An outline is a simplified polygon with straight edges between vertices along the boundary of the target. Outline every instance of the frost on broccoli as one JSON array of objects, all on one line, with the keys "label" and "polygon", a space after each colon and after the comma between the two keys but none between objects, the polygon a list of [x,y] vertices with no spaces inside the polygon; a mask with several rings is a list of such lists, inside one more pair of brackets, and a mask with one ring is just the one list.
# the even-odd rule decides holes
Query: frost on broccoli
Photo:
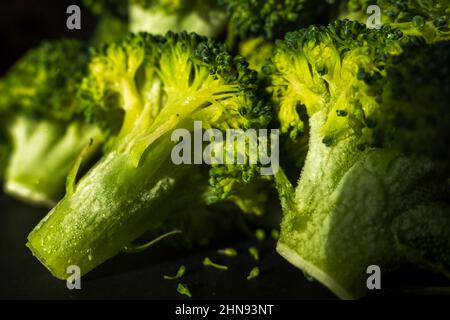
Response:
[{"label": "frost on broccoli", "polygon": [[[356,298],[366,293],[367,266],[376,265],[386,272],[410,263],[449,275],[450,224],[448,170],[450,113],[448,107],[450,74],[447,67],[450,53],[448,43],[429,46],[420,38],[404,36],[399,30],[385,26],[380,30],[370,30],[359,22],[336,21],[327,27],[312,27],[288,34],[284,41],[277,43],[276,53],[265,69],[283,131],[294,139],[303,135],[309,130],[308,150],[300,178],[295,189],[281,171],[275,176],[284,212],[281,233],[277,248],[278,252],[293,264],[320,281],[342,298]],[[306,120],[301,117],[301,109],[306,111]]]},{"label": "frost on broccoli", "polygon": [[38,204],[51,205],[57,202],[64,194],[66,178],[79,153],[90,144],[92,138],[93,143],[88,153],[92,154],[103,138],[97,127],[86,123],[82,115],[81,104],[77,96],[78,87],[87,64],[87,50],[81,43],[74,40],[60,40],[51,42],[45,42],[29,52],[13,66],[0,83],[0,108],[2,112],[3,135],[8,137],[11,151],[4,178],[4,188],[7,193],[27,201]]},{"label": "frost on broccoli", "polygon": [[405,34],[413,36],[421,36],[429,43],[450,40],[450,1],[446,0],[432,0],[428,1],[406,0],[342,0],[340,17],[355,20],[366,23],[370,15],[367,11],[367,8],[372,5],[377,5],[380,9],[381,24],[388,24],[392,27],[400,29]]},{"label": "frost on broccoli", "polygon": [[84,274],[118,253],[145,233],[166,228],[181,229],[185,235],[196,229],[197,236],[214,233],[210,219],[203,219],[202,210],[195,210],[203,207],[210,196],[208,170],[201,166],[174,163],[170,157],[175,143],[171,138],[174,129],[183,129],[192,132],[194,128],[194,121],[202,121],[203,128],[228,129],[245,129],[253,127],[264,127],[270,119],[270,111],[257,95],[256,73],[247,68],[247,63],[240,57],[232,57],[222,45],[192,33],[169,33],[164,37],[154,36],[147,33],[131,34],[126,40],[104,46],[95,52],[89,65],[88,76],[83,80],[82,89],[86,112],[92,120],[121,109],[123,113],[119,131],[111,136],[105,154],[88,173],[70,187],[65,197],[32,232],[28,238],[28,246],[36,257],[58,278],[67,278],[66,267],[71,264],[79,265]]}]

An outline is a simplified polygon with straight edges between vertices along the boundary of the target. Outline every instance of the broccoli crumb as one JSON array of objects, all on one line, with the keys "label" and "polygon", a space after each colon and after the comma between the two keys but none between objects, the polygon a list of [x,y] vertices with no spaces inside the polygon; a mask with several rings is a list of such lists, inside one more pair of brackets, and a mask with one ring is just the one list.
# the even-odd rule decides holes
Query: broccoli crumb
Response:
[{"label": "broccoli crumb", "polygon": [[237,255],[237,251],[235,249],[231,248],[222,248],[224,249],[219,249],[218,252],[219,254],[230,257],[233,257]]},{"label": "broccoli crumb", "polygon": [[203,261],[203,265],[206,266],[214,267],[214,268],[222,270],[228,270],[228,266],[217,264],[211,261],[210,258],[206,257],[205,258]]},{"label": "broccoli crumb", "polygon": [[177,287],[177,292],[190,298],[192,298],[192,295],[187,285],[185,285],[181,283],[179,283]]},{"label": "broccoli crumb", "polygon": [[250,254],[254,259],[256,261],[260,260],[259,259],[259,252],[257,248],[253,246],[250,246],[248,250]]},{"label": "broccoli crumb", "polygon": [[179,279],[184,275],[186,271],[186,267],[183,265],[181,265],[178,270],[175,276],[170,276],[164,275],[164,279],[167,280],[172,280]]},{"label": "broccoli crumb", "polygon": [[272,239],[277,240],[279,239],[279,230],[275,229],[274,228],[271,232],[271,235]]},{"label": "broccoli crumb", "polygon": [[255,233],[256,238],[260,241],[264,241],[266,237],[266,234],[264,230],[262,229],[257,229]]},{"label": "broccoli crumb", "polygon": [[249,273],[246,279],[249,280],[253,279],[259,276],[260,272],[260,271],[259,267],[254,267]]}]

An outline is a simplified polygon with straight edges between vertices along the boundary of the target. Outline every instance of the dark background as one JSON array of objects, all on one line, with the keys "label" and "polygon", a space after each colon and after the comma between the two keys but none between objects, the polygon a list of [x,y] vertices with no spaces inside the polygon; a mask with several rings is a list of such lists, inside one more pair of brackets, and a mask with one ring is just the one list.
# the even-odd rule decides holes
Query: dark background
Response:
[{"label": "dark background", "polygon": [[[103,264],[82,279],[82,290],[68,290],[65,283],[52,277],[48,271],[34,258],[25,246],[27,235],[46,213],[46,209],[34,208],[8,198],[0,192],[0,299],[90,299],[94,298],[111,299],[172,299],[183,298],[176,291],[177,281],[169,281],[162,279],[165,274],[174,275],[181,264],[187,265],[188,271],[182,282],[188,285],[195,298],[206,299],[335,299],[334,295],[318,283],[307,280],[300,271],[288,263],[275,252],[275,241],[271,239],[262,242],[249,238],[229,239],[226,244],[237,249],[240,254],[233,258],[225,258],[217,255],[216,250],[225,244],[213,244],[209,247],[188,251],[169,249],[159,244],[145,252],[137,254],[121,254]],[[11,65],[27,50],[36,46],[42,39],[56,39],[62,37],[72,37],[87,40],[95,28],[96,20],[78,1],[54,0],[16,0],[0,2],[0,30],[1,40],[0,75],[4,74]],[[436,279],[417,270],[408,269],[397,273],[391,277],[383,278],[382,285],[384,289],[380,293],[369,295],[368,298],[396,296],[404,292],[397,289],[407,283],[439,283],[441,279]],[[75,3],[82,7],[82,30],[72,30],[66,29],[66,7]],[[255,264],[247,251],[250,245],[258,246],[261,254],[259,265],[261,269],[260,277],[251,281],[246,280],[247,274]],[[202,259],[207,255],[214,261],[226,264],[231,268],[225,271],[202,267]]]}]

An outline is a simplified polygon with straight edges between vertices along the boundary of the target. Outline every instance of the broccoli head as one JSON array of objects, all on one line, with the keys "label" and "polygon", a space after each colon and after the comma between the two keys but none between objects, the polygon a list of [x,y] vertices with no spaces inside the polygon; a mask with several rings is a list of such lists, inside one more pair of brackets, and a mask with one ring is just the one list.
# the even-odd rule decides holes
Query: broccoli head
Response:
[{"label": "broccoli head", "polygon": [[[146,33],[132,34],[123,41],[106,45],[94,52],[89,65],[88,76],[82,81],[82,96],[85,101],[84,108],[91,119],[102,118],[105,113],[123,112],[119,131],[111,136],[104,155],[79,182],[69,181],[68,192],[64,198],[32,232],[28,238],[28,246],[36,257],[58,278],[67,278],[66,269],[71,263],[80,266],[83,274],[88,272],[129,245],[144,233],[165,228],[188,228],[202,219],[198,216],[186,218],[186,212],[199,215],[203,211],[189,210],[207,202],[206,197],[210,197],[208,176],[199,165],[175,164],[172,158],[173,149],[179,137],[171,138],[175,129],[188,136],[195,128],[194,121],[201,121],[203,129],[212,128],[220,130],[233,128],[238,129],[265,126],[270,119],[270,111],[257,94],[256,73],[247,68],[247,64],[240,56],[234,57],[226,51],[225,46],[192,33],[169,33],[165,37],[155,36]],[[200,223],[205,233],[212,233],[207,223]],[[190,234],[190,229],[181,231]]]},{"label": "broccoli head", "polygon": [[0,105],[3,127],[3,135],[7,136],[10,144],[11,151],[4,179],[4,190],[12,195],[33,203],[51,205],[57,202],[64,193],[66,177],[79,154],[93,139],[94,143],[88,153],[93,153],[103,138],[97,127],[86,123],[82,114],[81,102],[77,97],[78,88],[87,66],[87,48],[76,40],[60,40],[44,43],[29,52],[17,62],[0,82]]},{"label": "broccoli head", "polygon": [[450,113],[448,107],[450,75],[448,65],[450,50],[449,43],[427,45],[422,38],[405,36],[401,31],[386,25],[379,30],[369,29],[360,23],[346,20],[335,22],[326,27],[311,27],[287,34],[285,40],[277,43],[275,55],[264,68],[283,131],[294,139],[308,133],[308,150],[297,187],[293,187],[281,169],[275,177],[284,212],[281,233],[277,251],[289,261],[327,286],[341,298],[358,298],[366,292],[367,268],[371,265],[376,265],[386,272],[410,263],[449,275],[450,235],[448,156]]},{"label": "broccoli head", "polygon": [[280,38],[288,31],[292,31],[318,21],[328,14],[326,13],[330,6],[329,2],[321,0],[320,1],[300,0],[271,0],[267,1],[261,0],[220,0],[227,8],[230,18],[230,23],[234,31],[242,37],[255,36],[263,36],[268,39]]},{"label": "broccoli head", "polygon": [[381,23],[390,25],[401,30],[404,34],[424,37],[428,43],[450,40],[450,1],[446,0],[432,0],[428,1],[406,0],[378,0],[374,1],[368,0],[343,0],[340,17],[352,19],[365,23],[369,15],[366,11],[370,5],[377,5],[380,9],[381,19]]}]

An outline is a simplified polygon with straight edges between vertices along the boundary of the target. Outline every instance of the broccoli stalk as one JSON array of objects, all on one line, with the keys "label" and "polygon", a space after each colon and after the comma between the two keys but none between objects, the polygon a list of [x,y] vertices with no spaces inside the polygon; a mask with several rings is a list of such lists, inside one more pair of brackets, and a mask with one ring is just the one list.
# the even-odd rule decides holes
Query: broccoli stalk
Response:
[{"label": "broccoli stalk", "polygon": [[[288,34],[283,42],[277,44],[276,53],[264,70],[268,75],[282,130],[294,139],[309,130],[308,151],[298,184],[294,188],[281,169],[275,177],[284,213],[277,250],[287,260],[328,287],[341,298],[359,298],[366,292],[367,268],[371,265],[378,265],[384,274],[409,262],[449,276],[450,221],[448,197],[448,148],[450,116],[446,104],[450,76],[443,66],[448,59],[448,44],[429,47],[417,39],[404,36],[399,31],[386,26],[379,30],[371,30],[356,22],[338,21],[326,27],[313,27]],[[306,108],[306,121],[301,115],[301,108]]]},{"label": "broccoli stalk", "polygon": [[8,138],[9,159],[5,169],[4,190],[11,195],[34,204],[53,206],[64,194],[66,177],[82,150],[91,145],[85,156],[86,160],[94,155],[103,139],[103,134],[96,126],[88,124],[82,114],[80,99],[77,96],[78,88],[87,66],[87,50],[80,42],[72,40],[62,40],[51,42],[45,42],[25,55],[22,59],[17,62],[0,83],[0,107],[3,117],[3,135]]},{"label": "broccoli stalk", "polygon": [[[65,197],[29,235],[27,245],[38,259],[57,277],[63,279],[67,277],[66,268],[72,264],[78,265],[84,274],[118,253],[146,232],[158,230],[168,219],[173,227],[188,209],[206,201],[209,177],[202,176],[195,181],[201,167],[189,165],[175,165],[170,158],[175,142],[171,140],[171,132],[178,128],[193,131],[193,121],[201,119],[205,128],[246,128],[256,125],[265,125],[270,118],[267,108],[262,105],[255,93],[255,73],[249,70],[242,58],[229,55],[223,46],[194,34],[183,33],[179,34],[169,33],[163,38],[143,33],[128,37],[125,41],[106,46],[95,54],[90,64],[89,75],[83,82],[84,96],[87,101],[86,107],[93,116],[116,109],[123,109],[124,115],[121,130],[109,145],[108,151],[78,183],[73,183]],[[189,218],[193,223],[199,211]],[[202,224],[199,228],[209,229],[208,224]]]}]

